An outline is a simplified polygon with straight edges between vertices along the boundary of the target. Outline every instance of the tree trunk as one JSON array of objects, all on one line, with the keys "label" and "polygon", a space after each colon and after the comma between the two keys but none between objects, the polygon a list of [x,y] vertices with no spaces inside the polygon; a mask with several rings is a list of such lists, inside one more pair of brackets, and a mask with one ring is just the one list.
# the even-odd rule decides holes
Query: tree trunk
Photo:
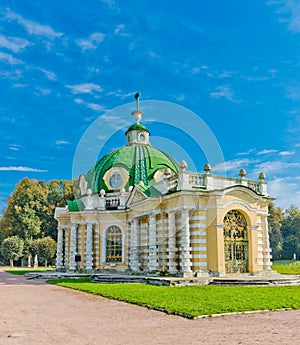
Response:
[{"label": "tree trunk", "polygon": [[49,266],[48,265],[48,261],[49,260],[45,259],[45,267]]},{"label": "tree trunk", "polygon": [[34,258],[34,268],[38,268],[38,260],[37,253]]},{"label": "tree trunk", "polygon": [[10,266],[13,267],[14,265],[13,266],[13,261],[14,260],[10,259]]},{"label": "tree trunk", "polygon": [[31,255],[28,255],[28,266],[30,269],[31,265]]}]

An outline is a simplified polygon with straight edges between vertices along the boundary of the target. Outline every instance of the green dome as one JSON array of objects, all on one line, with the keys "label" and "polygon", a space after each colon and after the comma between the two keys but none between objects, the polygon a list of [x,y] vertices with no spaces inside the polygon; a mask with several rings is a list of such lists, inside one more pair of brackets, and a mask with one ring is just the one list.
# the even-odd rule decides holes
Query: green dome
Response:
[{"label": "green dome", "polygon": [[139,123],[134,123],[136,124],[131,125],[126,132],[125,135],[130,131],[135,130],[147,131],[149,134],[149,132],[146,127],[146,126],[143,125]]},{"label": "green dome", "polygon": [[[127,146],[114,150],[102,157],[88,173],[86,176],[88,183],[88,188],[91,188],[93,192],[99,192],[102,188],[106,191],[111,191],[114,189],[108,187],[103,179],[109,171],[121,169],[127,177],[125,188],[126,190],[130,186],[139,185],[141,181],[146,188],[155,183],[154,175],[158,171],[162,171],[167,168],[171,169],[171,174],[176,174],[179,170],[179,166],[178,162],[165,153],[148,145],[137,145]],[[141,126],[145,129],[145,126],[139,124],[135,124],[128,129],[134,126]]]}]

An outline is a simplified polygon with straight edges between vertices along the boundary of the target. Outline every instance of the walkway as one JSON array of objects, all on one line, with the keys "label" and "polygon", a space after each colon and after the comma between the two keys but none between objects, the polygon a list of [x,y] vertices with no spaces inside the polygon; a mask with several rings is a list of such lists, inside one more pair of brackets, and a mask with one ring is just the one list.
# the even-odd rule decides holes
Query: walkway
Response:
[{"label": "walkway", "polygon": [[32,280],[0,272],[0,344],[4,345],[9,344],[25,345],[30,344],[95,345],[124,345],[157,344],[161,345],[184,344],[214,344],[252,344],[298,344],[300,336],[300,310],[294,311],[267,312],[258,314],[236,315],[205,319],[189,320],[175,316],[171,316],[155,311],[148,310],[144,308],[55,286],[48,285],[40,281]]}]

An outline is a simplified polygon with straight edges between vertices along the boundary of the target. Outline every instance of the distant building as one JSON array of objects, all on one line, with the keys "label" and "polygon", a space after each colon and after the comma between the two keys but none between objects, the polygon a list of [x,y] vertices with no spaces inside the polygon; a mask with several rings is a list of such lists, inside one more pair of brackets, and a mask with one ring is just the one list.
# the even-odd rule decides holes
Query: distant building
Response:
[{"label": "distant building", "polygon": [[138,108],[132,113],[136,119],[136,123],[129,127],[126,133],[126,145],[103,156],[88,173],[79,177],[79,184],[81,195],[78,200],[68,202],[67,208],[56,208],[55,218],[58,222],[57,270],[76,270],[97,271],[107,269],[149,274],[162,272],[172,275],[192,276],[211,275],[224,275],[228,273],[246,273],[261,274],[270,271],[271,261],[267,220],[269,199],[264,174],[260,174],[259,181],[252,181],[245,178],[246,173],[242,168],[239,178],[228,178],[211,174],[209,163],[205,165],[203,174],[189,172],[184,161],[179,163],[167,154],[151,146],[148,129],[139,122],[143,114]]}]

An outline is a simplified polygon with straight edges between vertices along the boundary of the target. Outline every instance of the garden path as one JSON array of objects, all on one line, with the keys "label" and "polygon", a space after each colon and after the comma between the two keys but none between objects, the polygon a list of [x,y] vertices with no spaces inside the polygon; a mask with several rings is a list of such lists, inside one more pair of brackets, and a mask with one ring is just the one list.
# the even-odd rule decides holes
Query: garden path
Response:
[{"label": "garden path", "polygon": [[233,344],[298,344],[300,336],[300,310],[256,313],[255,314],[232,315],[203,319],[189,320],[140,307],[56,286],[49,285],[41,281],[33,280],[27,280],[23,277],[5,273],[0,267],[0,344],[6,345],[19,344],[26,345],[30,344],[65,345],[124,345],[157,344],[161,345],[180,344],[214,344]]}]

